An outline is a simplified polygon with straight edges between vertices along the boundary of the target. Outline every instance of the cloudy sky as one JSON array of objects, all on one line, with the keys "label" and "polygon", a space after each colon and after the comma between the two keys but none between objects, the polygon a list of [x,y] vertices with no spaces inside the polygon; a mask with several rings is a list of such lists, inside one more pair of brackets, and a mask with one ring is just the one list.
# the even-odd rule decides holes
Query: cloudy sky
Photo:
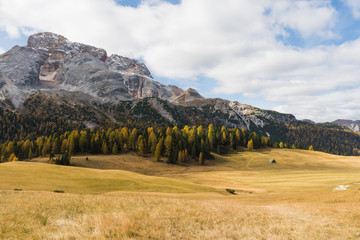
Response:
[{"label": "cloudy sky", "polygon": [[109,55],[114,53],[143,60],[152,72],[155,79],[166,84],[175,84],[183,88],[194,87],[205,97],[220,97],[253,105],[262,108],[293,114],[299,119],[309,118],[315,121],[332,121],[339,118],[352,119],[360,119],[360,0],[178,0],[63,0],[59,1],[39,0],[0,0],[0,53],[5,52],[15,45],[25,45],[28,36],[34,32],[49,31],[63,35],[70,40],[89,44],[106,49]]}]

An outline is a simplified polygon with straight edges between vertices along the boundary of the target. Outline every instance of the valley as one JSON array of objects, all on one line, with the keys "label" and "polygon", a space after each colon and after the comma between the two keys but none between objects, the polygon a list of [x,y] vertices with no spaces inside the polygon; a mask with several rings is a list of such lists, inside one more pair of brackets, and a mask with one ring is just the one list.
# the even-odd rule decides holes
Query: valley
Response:
[{"label": "valley", "polygon": [[[134,239],[215,239],[263,239],[355,239],[359,237],[360,211],[360,162],[358,157],[348,157],[332,155],[313,151],[268,148],[250,151],[241,148],[239,152],[223,155],[213,154],[216,159],[206,160],[205,165],[199,166],[194,163],[174,165],[156,161],[151,158],[143,158],[135,154],[105,155],[77,155],[72,157],[71,166],[61,166],[45,163],[49,158],[35,158],[29,162],[9,162],[0,165],[0,201],[2,205],[0,212],[0,238],[5,239],[19,238],[26,239],[76,239],[80,238],[93,239],[109,238]],[[345,185],[347,190],[335,190],[338,185]],[[234,195],[227,192],[227,188],[236,190]],[[269,159],[276,159],[276,164],[269,163]],[[53,190],[65,192],[57,193]]]}]

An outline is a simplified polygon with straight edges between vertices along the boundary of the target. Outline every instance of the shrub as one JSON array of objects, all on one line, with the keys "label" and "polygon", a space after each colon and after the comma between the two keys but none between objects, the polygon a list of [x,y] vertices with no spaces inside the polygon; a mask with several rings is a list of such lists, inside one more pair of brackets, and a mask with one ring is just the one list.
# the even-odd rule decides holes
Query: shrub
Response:
[{"label": "shrub", "polygon": [[231,194],[235,194],[235,189],[226,189],[227,192]]},{"label": "shrub", "polygon": [[69,153],[66,151],[61,157],[57,157],[55,160],[55,164],[60,165],[70,165],[70,161],[71,157],[70,153]]},{"label": "shrub", "polygon": [[59,193],[64,193],[64,191],[62,190],[55,190],[52,192]]}]

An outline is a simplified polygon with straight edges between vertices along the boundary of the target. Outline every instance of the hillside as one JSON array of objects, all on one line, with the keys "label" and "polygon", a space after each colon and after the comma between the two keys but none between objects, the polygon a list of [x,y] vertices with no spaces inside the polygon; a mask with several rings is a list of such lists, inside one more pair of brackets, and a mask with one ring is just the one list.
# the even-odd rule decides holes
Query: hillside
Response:
[{"label": "hillside", "polygon": [[[2,205],[0,212],[1,225],[0,238],[11,239],[17,238],[26,239],[42,238],[55,239],[84,238],[88,239],[111,238],[152,239],[158,238],[165,239],[179,238],[184,239],[244,238],[299,239],[336,239],[340,238],[357,239],[360,221],[358,199],[360,176],[360,164],[357,157],[344,157],[303,150],[266,149],[259,151],[247,151],[221,156],[215,154],[215,160],[209,160],[205,166],[188,165],[182,166],[160,163],[133,155],[103,156],[90,156],[87,162],[84,156],[76,156],[73,163],[84,167],[59,166],[36,162],[13,162],[0,165],[0,201]],[[100,170],[89,167],[101,166],[103,162],[102,168],[117,166],[117,170]],[[226,192],[225,188],[235,189],[236,196]],[[276,164],[269,164],[270,157],[276,159]],[[61,190],[66,193],[54,193],[53,190]],[[344,190],[336,190],[340,185],[344,186]],[[142,169],[134,170],[141,165]]]}]

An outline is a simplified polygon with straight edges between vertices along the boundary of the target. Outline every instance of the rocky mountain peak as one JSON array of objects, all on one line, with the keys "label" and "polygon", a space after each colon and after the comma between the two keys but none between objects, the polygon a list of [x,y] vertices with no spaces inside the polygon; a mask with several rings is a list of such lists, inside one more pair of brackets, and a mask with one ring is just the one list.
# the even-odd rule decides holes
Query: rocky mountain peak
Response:
[{"label": "rocky mountain peak", "polygon": [[192,88],[188,88],[187,90],[173,100],[172,102],[176,104],[181,104],[192,101],[196,99],[200,99],[203,98],[196,90]]},{"label": "rocky mountain peak", "polygon": [[68,55],[74,56],[83,53],[87,53],[103,61],[107,60],[107,53],[104,49],[98,48],[84,44],[69,41],[68,39],[63,36],[56,34],[48,32],[43,32],[45,33],[40,33],[32,35],[28,38],[27,47],[31,48],[35,50],[42,50],[52,55],[54,54],[56,58],[64,58]]},{"label": "rocky mountain peak", "polygon": [[97,100],[103,102],[116,102],[120,100],[125,100],[140,99],[148,97],[157,97],[166,100],[171,100],[182,94],[183,90],[175,86],[161,84],[153,79],[149,70],[144,63],[137,60],[114,54],[109,57],[104,49],[99,48],[80,43],[72,42],[65,37],[60,35],[48,32],[31,35],[28,40],[27,46],[17,46],[6,53],[0,56],[0,100],[10,100],[16,108],[31,94],[38,90],[45,91],[56,91],[60,90],[75,91],[79,91],[92,96]]}]

